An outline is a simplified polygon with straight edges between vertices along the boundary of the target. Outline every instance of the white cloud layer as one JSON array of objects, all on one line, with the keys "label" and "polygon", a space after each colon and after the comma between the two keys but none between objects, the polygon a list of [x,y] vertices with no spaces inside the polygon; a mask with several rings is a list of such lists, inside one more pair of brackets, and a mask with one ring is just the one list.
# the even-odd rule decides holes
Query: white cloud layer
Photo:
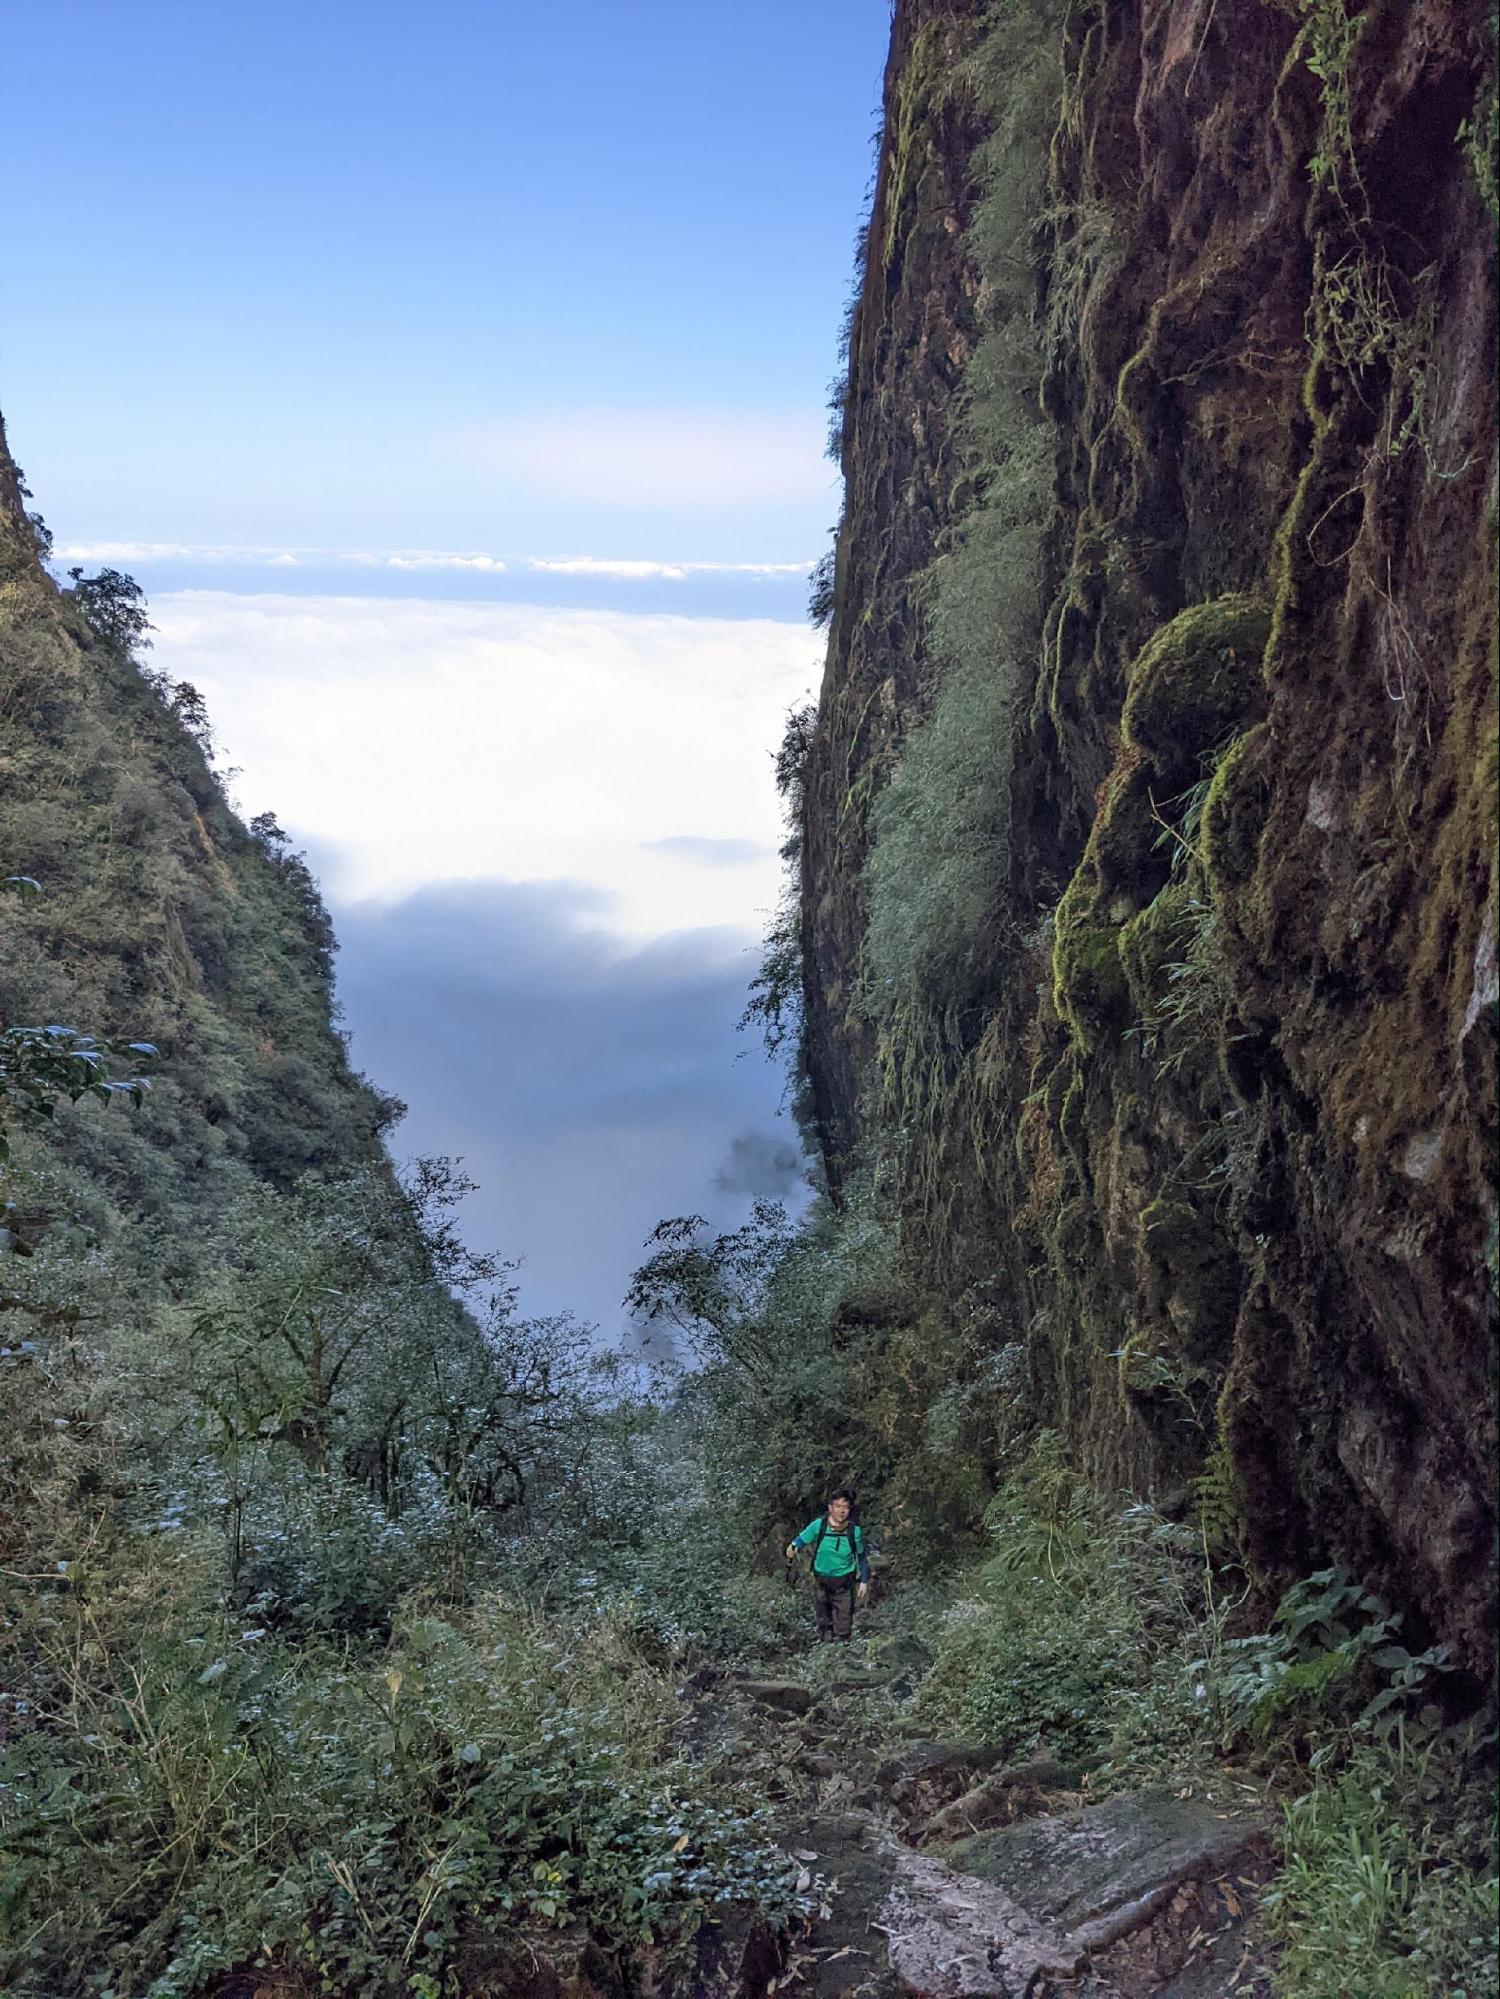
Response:
[{"label": "white cloud layer", "polygon": [[282,548],[262,545],[124,541],[97,541],[59,545],[54,550],[54,561],[76,563],[96,561],[106,563],[182,562],[221,565],[286,567],[346,565],[399,570],[469,570],[504,573],[509,565],[505,559],[488,553],[415,550],[375,550],[340,548]]},{"label": "white cloud layer", "polygon": [[[246,811],[274,810],[289,828],[335,858],[330,891],[337,899],[398,897],[431,882],[494,880],[588,883],[614,899],[600,916],[617,934],[638,939],[705,925],[759,931],[777,892],[780,824],[770,762],[788,706],[807,697],[817,678],[819,640],[791,623],[574,611],[524,605],[184,591],[155,598],[156,666],[203,691]],[[724,867],[725,842],[744,862]]]},{"label": "white cloud layer", "polygon": [[325,567],[343,565],[409,572],[450,571],[504,574],[514,565],[531,574],[598,577],[626,581],[681,581],[694,576],[739,576],[766,579],[806,575],[812,567],[812,560],[772,563],[615,558],[587,555],[507,558],[484,552],[326,548],[285,549],[267,546],[131,541],[98,541],[58,546],[53,553],[59,563],[127,563],[174,562],[255,567]]},{"label": "white cloud layer", "polygon": [[695,575],[730,575],[766,578],[806,575],[813,565],[809,562],[780,563],[678,562],[585,556],[560,558],[526,557],[523,565],[528,571],[547,574],[600,576],[621,580],[682,580]]},{"label": "white cloud layer", "polygon": [[505,489],[596,505],[645,506],[730,506],[792,503],[832,492],[838,476],[825,457],[826,418],[817,411],[778,414],[669,410],[632,412],[571,410],[519,416],[455,432],[448,442],[457,455],[482,464],[501,476]]}]

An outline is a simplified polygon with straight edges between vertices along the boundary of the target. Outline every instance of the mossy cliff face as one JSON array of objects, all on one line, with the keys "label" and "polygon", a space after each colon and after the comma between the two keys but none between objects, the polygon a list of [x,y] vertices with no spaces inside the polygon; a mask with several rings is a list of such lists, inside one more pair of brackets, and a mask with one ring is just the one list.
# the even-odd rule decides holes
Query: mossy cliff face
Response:
[{"label": "mossy cliff face", "polygon": [[861,885],[871,799],[923,696],[922,630],[912,588],[952,520],[960,467],[954,434],[954,401],[973,346],[976,275],[963,247],[974,192],[971,160],[983,130],[972,108],[952,92],[953,79],[977,38],[982,0],[917,0],[897,10],[885,80],[886,131],[860,265],[865,276],[850,323],[847,383],[841,425],[846,504],[836,550],[836,601],[830,632],[830,658],[839,664],[826,678],[807,772],[801,890],[808,1062],[817,1127],[836,1171],[858,1143],[862,1082],[873,1058],[874,1036],[856,1006],[865,903]]},{"label": "mossy cliff face", "polygon": [[[991,975],[896,1118],[863,1038],[829,1001],[858,975],[861,889],[881,861],[835,835],[826,793],[811,793],[805,850],[810,1060],[835,1182],[858,1142],[887,1151],[902,1189],[907,1256],[961,1311],[982,1297],[1026,1350],[1037,1411],[1062,1426],[1097,1480],[1186,1504],[1205,1465],[1239,1511],[1252,1555],[1273,1572],[1337,1554],[1427,1618],[1476,1670],[1492,1663],[1495,1201],[1494,231],[1469,135],[1493,99],[1493,46],[1482,5],[1161,0],[1056,9],[1062,83],[1031,241],[1040,360],[1034,385],[1056,452],[1035,637],[1008,721],[1009,837],[993,868]],[[878,792],[897,743],[931,709],[939,670],[916,621],[871,623],[869,569],[890,533],[885,462],[909,463],[915,426],[881,411],[873,362],[855,345],[853,393],[872,413],[847,446],[850,500],[814,767],[837,756],[844,798]],[[938,299],[988,294],[982,241],[933,235],[922,272]],[[917,14],[898,5],[882,188],[921,134],[897,119]],[[930,127],[930,142],[960,146],[989,121],[960,90]],[[899,232],[875,228],[861,314],[882,310]],[[901,690],[879,740],[842,726],[856,694]],[[921,531],[963,530],[963,497],[906,525],[906,572],[921,567]],[[1008,28],[965,13],[954,24],[979,47]]]}]

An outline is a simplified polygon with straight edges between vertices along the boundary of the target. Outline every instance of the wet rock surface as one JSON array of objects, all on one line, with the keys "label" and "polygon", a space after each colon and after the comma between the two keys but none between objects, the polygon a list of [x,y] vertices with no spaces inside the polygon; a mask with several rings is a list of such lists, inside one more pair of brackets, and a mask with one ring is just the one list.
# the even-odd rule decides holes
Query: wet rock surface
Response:
[{"label": "wet rock surface", "polygon": [[944,1999],[1009,1999],[1009,1995],[1030,1992],[1044,1978],[1067,1978],[1081,1967],[1084,1955],[1077,1943],[1029,1911],[993,1883],[960,1872],[929,1855],[898,1848],[891,1890],[878,1911],[891,1966],[909,1991]]},{"label": "wet rock surface", "polygon": [[698,1694],[721,1749],[763,1767],[779,1838],[821,1900],[818,1915],[768,1972],[755,1951],[718,1953],[715,1990],[749,1999],[768,1989],[820,1999],[1139,1999],[1265,1999],[1264,1950],[1253,1928],[1258,1888],[1271,1872],[1266,1826],[1256,1814],[1163,1790],[1084,1803],[1085,1772],[1045,1753],[1019,1759],[999,1745],[927,1738],[896,1744],[910,1690],[882,1670],[901,1641],[883,1641],[876,1612],[848,1652],[808,1665],[806,1679],[729,1675]]},{"label": "wet rock surface", "polygon": [[1025,1906],[1070,1932],[1088,1949],[1101,1949],[1154,1916],[1183,1882],[1220,1875],[1263,1850],[1268,1830],[1260,1819],[1218,1809],[1203,1800],[1180,1800],[1164,1792],[1123,1795],[1062,1815],[1037,1817],[1001,1829],[975,1834],[944,1849],[952,1864],[1002,1887]]}]

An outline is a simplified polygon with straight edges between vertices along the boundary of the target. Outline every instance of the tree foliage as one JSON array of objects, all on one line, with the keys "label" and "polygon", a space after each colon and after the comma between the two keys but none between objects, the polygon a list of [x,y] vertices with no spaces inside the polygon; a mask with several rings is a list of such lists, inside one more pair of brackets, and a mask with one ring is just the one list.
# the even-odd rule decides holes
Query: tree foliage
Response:
[{"label": "tree foliage", "polygon": [[108,646],[129,656],[151,646],[151,628],[143,588],[130,576],[109,566],[88,577],[76,566],[67,571],[73,583],[73,597],[91,631]]}]

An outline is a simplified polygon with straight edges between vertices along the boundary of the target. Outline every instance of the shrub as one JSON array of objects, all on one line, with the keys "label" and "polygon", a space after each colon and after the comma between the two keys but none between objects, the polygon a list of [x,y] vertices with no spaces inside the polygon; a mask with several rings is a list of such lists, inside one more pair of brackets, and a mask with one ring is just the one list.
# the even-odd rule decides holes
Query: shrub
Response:
[{"label": "shrub", "polygon": [[1454,1732],[1416,1748],[1398,1731],[1384,1744],[1363,1744],[1286,1808],[1281,1835],[1283,1871],[1265,1892],[1276,1956],[1275,1986],[1280,1999],[1423,1999],[1439,1993],[1454,1999],[1491,1999],[1500,1987],[1500,1868],[1491,1759],[1479,1755],[1472,1731]]},{"label": "shrub", "polygon": [[9,1744],[0,1761],[6,1836],[0,1895],[16,1945],[2,1975],[58,1993],[90,1990],[97,1979],[161,1999],[191,1999],[238,1965],[272,1965],[328,1988],[372,1993],[505,1989],[504,1966],[525,1937],[582,1922],[609,1943],[688,1933],[715,1902],[750,1899],[783,1920],[798,1910],[797,1870],[772,1848],[755,1801],[732,1790],[716,1795],[669,1741],[678,1710],[670,1688],[607,1621],[574,1631],[494,1600],[456,1621],[408,1615],[390,1649],[362,1661],[332,1650],[294,1650],[265,1632],[184,1618],[74,1678],[75,1720]]},{"label": "shrub", "polygon": [[149,647],[151,626],[141,586],[128,575],[108,567],[87,578],[80,567],[72,567],[68,573],[73,583],[73,598],[93,634],[122,654],[132,654]]},{"label": "shrub", "polygon": [[990,1507],[986,1523],[996,1551],[972,1577],[972,1594],[951,1611],[916,1706],[924,1721],[990,1741],[1013,1755],[1041,1745],[1062,1756],[1097,1758],[1111,1753],[1122,1772],[1131,1758],[1147,1762],[1163,1732],[1176,1750],[1191,1749],[1197,1730],[1182,1665],[1182,1641],[1206,1613],[1201,1570],[1191,1558],[1191,1542],[1144,1507],[1113,1516],[1067,1466],[1055,1434],[1043,1431]]}]

